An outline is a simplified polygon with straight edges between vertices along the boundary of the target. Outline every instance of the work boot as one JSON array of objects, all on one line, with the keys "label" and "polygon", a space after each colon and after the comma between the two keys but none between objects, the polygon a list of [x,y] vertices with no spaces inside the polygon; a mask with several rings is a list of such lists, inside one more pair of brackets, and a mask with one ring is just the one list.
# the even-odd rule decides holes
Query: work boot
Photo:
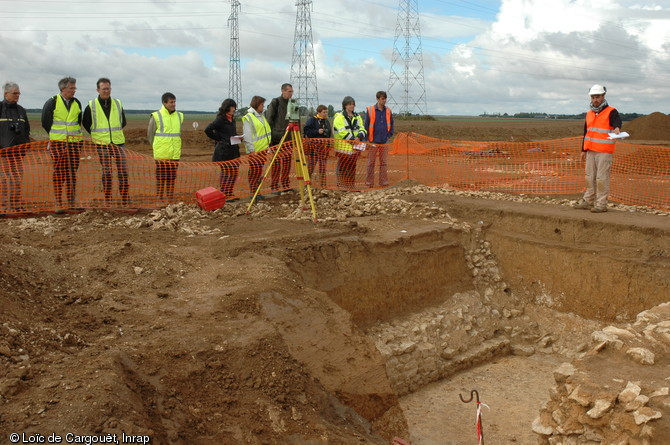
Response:
[{"label": "work boot", "polygon": [[590,209],[590,211],[593,213],[604,213],[608,211],[607,208],[608,207],[595,207],[595,206]]},{"label": "work boot", "polygon": [[593,204],[590,203],[583,199],[572,207],[576,209],[581,209],[588,210],[593,208]]}]

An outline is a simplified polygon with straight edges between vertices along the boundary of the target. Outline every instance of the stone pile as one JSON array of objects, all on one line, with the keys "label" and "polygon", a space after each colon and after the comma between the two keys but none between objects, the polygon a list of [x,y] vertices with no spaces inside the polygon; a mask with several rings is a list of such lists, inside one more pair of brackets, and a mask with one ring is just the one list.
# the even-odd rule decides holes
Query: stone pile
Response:
[{"label": "stone pile", "polygon": [[[457,224],[448,214],[446,210],[439,206],[423,203],[412,203],[398,197],[407,193],[402,189],[391,188],[363,193],[354,193],[321,189],[314,194],[314,198],[318,219],[327,222],[344,222],[349,218],[356,217],[386,215],[400,215],[415,218],[437,220],[450,224]],[[298,208],[293,204],[283,203],[282,208],[293,210],[284,219],[311,219],[311,212]]]},{"label": "stone pile", "polygon": [[76,232],[93,227],[108,228],[112,227],[141,228],[147,228],[153,230],[163,230],[184,233],[190,236],[199,235],[222,235],[220,228],[212,228],[202,223],[212,216],[195,206],[179,203],[163,208],[154,210],[147,214],[139,215],[121,215],[97,211],[89,211],[65,217],[56,217],[49,215],[42,218],[27,218],[8,221],[8,225],[15,225],[22,230],[40,232],[46,236],[58,231],[64,231]]},{"label": "stone pile", "polygon": [[429,383],[443,379],[460,371],[488,361],[495,357],[513,353],[534,354],[535,348],[526,344],[538,339],[537,326],[517,308],[519,304],[509,292],[503,282],[489,242],[480,239],[481,228],[475,228],[471,233],[470,247],[466,255],[466,261],[473,278],[473,291],[454,294],[441,305],[401,319],[379,324],[371,328],[368,333],[385,359],[388,376],[396,392],[401,396],[410,393]]},{"label": "stone pile", "polygon": [[398,320],[380,324],[370,329],[368,333],[385,359],[387,374],[395,391],[400,395],[406,395],[432,382],[443,379],[461,370],[470,368],[499,356],[510,354],[510,342],[507,332],[511,333],[514,328],[510,325],[506,328],[506,319],[500,311],[485,304],[481,295],[476,291],[455,294],[451,300],[438,307]]},{"label": "stone pile", "polygon": [[657,377],[667,375],[668,357],[670,350],[670,303],[665,303],[639,314],[635,323],[621,328],[610,326],[592,334],[592,348],[580,358],[570,363],[564,363],[554,373],[555,385],[550,392],[550,400],[542,407],[539,417],[533,422],[532,429],[539,435],[541,444],[560,445],[601,444],[635,445],[669,443],[670,380]]}]

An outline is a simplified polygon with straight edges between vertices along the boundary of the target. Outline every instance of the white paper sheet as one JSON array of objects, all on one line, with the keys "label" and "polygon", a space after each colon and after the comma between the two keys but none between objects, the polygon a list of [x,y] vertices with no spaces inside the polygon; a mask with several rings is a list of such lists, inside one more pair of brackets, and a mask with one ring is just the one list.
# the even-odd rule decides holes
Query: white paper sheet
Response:
[{"label": "white paper sheet", "polygon": [[239,135],[235,136],[231,136],[230,138],[230,141],[231,145],[239,145],[243,139],[244,135]]},{"label": "white paper sheet", "polygon": [[608,139],[612,140],[613,139],[622,139],[630,136],[629,135],[627,132],[620,132],[619,134],[613,133],[608,133]]}]

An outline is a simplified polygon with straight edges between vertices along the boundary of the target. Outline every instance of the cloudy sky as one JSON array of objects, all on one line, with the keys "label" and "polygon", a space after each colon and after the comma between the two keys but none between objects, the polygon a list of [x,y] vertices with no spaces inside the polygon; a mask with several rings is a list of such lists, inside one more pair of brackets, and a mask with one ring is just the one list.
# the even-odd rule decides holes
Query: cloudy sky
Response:
[{"label": "cloudy sky", "polygon": [[[670,0],[451,0],[418,0],[427,108],[430,114],[467,115],[490,113],[544,112],[565,114],[580,113],[588,106],[588,88],[595,83],[607,85],[609,102],[623,112],[650,113],[656,111],[670,113]],[[48,97],[57,93],[57,81],[67,75],[78,78],[78,98],[85,102],[95,97],[95,80],[103,76],[112,78],[113,95],[123,100],[126,109],[157,109],[164,91],[175,93],[179,110],[215,111],[229,92],[230,0],[119,0],[1,0],[0,81],[12,80],[21,84],[21,103],[28,108],[40,108]],[[399,8],[398,0],[314,0],[311,13],[319,102],[339,107],[344,94],[355,97],[358,109],[374,102],[375,91],[388,89]],[[278,95],[281,84],[290,78],[297,0],[242,0],[239,20],[243,107],[254,94],[270,98]],[[389,93],[399,101],[403,94],[398,84]]]}]

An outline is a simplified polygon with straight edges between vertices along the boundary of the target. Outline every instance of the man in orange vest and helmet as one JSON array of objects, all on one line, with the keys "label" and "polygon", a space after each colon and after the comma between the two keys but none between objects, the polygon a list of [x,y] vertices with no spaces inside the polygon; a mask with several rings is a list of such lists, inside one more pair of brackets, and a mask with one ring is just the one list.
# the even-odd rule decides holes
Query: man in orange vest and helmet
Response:
[{"label": "man in orange vest and helmet", "polygon": [[596,84],[589,89],[590,100],[590,109],[586,115],[584,134],[581,156],[582,161],[586,160],[586,191],[581,201],[573,207],[580,209],[587,209],[594,213],[602,213],[607,211],[607,203],[609,192],[610,174],[615,146],[615,140],[609,137],[609,133],[619,134],[622,124],[622,120],[617,110],[609,105],[605,99],[606,87]]}]

